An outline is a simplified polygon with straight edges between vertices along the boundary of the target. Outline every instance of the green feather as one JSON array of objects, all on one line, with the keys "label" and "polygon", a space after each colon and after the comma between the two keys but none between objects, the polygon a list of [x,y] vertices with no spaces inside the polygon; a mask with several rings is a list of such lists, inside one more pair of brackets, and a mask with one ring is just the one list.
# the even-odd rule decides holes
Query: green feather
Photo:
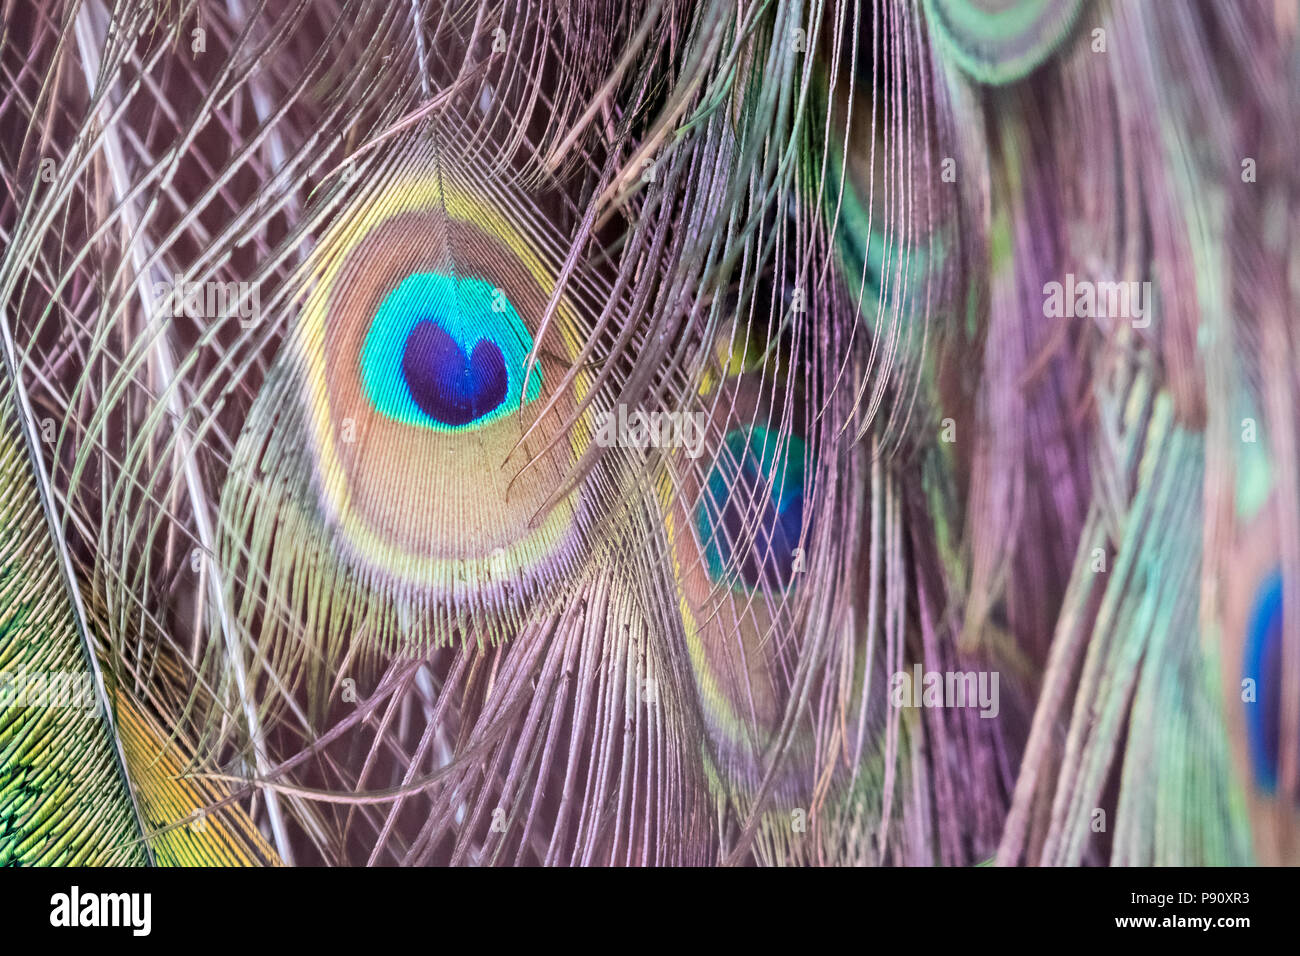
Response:
[{"label": "green feather", "polygon": [[69,591],[52,534],[53,527],[42,505],[12,391],[12,381],[6,374],[0,405],[0,796],[0,865],[124,866],[145,864],[150,859],[125,776],[98,672],[90,666],[89,634]]}]

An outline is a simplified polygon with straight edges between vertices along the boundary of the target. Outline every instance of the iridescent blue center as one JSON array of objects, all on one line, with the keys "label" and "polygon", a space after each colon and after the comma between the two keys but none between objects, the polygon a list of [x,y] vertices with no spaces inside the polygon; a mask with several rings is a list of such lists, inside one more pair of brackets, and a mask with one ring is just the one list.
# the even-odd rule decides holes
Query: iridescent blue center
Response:
[{"label": "iridescent blue center", "polygon": [[[377,412],[403,424],[443,431],[457,431],[481,427],[517,410],[524,387],[524,366],[534,340],[503,292],[478,278],[457,278],[439,273],[415,273],[406,277],[382,302],[363,341],[359,362],[363,391]],[[529,378],[525,404],[536,398],[542,385],[541,370],[535,367]]]},{"label": "iridescent blue center", "polygon": [[702,498],[695,510],[696,528],[704,548],[709,575],[715,582],[721,582],[730,574],[738,576],[746,589],[784,590],[789,584],[794,570],[795,553],[803,530],[805,463],[805,443],[796,436],[781,437],[764,427],[756,426],[748,430],[733,430],[725,437],[724,450],[710,472]]},{"label": "iridescent blue center", "polygon": [[506,396],[508,381],[504,358],[500,347],[488,340],[477,341],[470,356],[439,324],[426,320],[418,323],[408,335],[402,357],[402,371],[413,400],[431,418],[446,425],[460,426],[481,418],[502,404]]},{"label": "iridescent blue center", "polygon": [[1275,571],[1260,585],[1249,624],[1246,642],[1243,677],[1255,680],[1256,700],[1244,702],[1249,749],[1253,771],[1260,789],[1271,794],[1277,786],[1281,730],[1281,702],[1283,682],[1282,655],[1282,575]]}]

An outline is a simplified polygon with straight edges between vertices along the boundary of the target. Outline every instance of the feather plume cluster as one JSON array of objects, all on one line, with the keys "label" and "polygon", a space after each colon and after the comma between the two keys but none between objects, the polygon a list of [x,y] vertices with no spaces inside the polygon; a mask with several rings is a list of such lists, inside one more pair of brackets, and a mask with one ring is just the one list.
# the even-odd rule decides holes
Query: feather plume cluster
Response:
[{"label": "feather plume cluster", "polygon": [[408,0],[6,0],[0,42],[0,863],[480,865],[1207,864],[1300,861],[1300,342],[1300,7],[1295,0],[769,0]]}]

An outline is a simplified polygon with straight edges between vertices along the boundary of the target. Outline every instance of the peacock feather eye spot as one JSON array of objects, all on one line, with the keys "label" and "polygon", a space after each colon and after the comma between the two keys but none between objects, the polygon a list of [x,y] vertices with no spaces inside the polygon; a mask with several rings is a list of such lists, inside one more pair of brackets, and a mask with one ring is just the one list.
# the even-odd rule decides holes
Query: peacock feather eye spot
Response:
[{"label": "peacock feather eye spot", "polygon": [[501,347],[489,340],[478,340],[470,355],[439,325],[432,321],[423,320],[414,326],[407,338],[402,358],[402,373],[414,401],[430,418],[449,426],[465,425],[484,416],[501,405],[507,394],[508,376]]},{"label": "peacock feather eye spot", "polygon": [[747,590],[784,590],[793,577],[796,549],[803,531],[805,460],[805,442],[796,436],[781,437],[761,425],[747,430],[734,429],[725,436],[724,451],[709,473],[701,499],[695,510],[695,522],[703,547],[710,579],[721,582],[734,573]]},{"label": "peacock feather eye spot", "polygon": [[480,278],[453,276],[438,272],[418,272],[407,276],[381,301],[364,339],[360,356],[360,373],[365,396],[377,413],[402,424],[442,431],[458,431],[481,427],[498,420],[538,396],[543,383],[540,369],[532,370],[525,393],[525,367],[534,340],[503,291]]},{"label": "peacock feather eye spot", "polygon": [[1282,663],[1282,580],[1280,572],[1274,571],[1259,585],[1249,622],[1245,645],[1243,679],[1255,681],[1255,698],[1243,700],[1251,766],[1258,785],[1263,792],[1270,793],[1277,787],[1281,731]]}]

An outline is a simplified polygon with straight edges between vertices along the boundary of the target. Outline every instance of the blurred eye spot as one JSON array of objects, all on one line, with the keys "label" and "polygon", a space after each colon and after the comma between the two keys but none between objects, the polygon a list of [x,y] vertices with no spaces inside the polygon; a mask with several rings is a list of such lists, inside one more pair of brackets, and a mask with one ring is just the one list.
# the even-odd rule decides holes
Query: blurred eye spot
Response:
[{"label": "blurred eye spot", "polygon": [[766,428],[757,425],[749,430],[735,429],[726,436],[724,453],[709,475],[704,496],[695,510],[696,528],[705,547],[705,556],[711,580],[721,583],[734,574],[746,590],[781,591],[791,583],[795,552],[803,529],[806,444],[796,436],[781,437]]},{"label": "blurred eye spot", "polygon": [[1254,681],[1256,699],[1243,701],[1251,765],[1257,786],[1268,794],[1276,788],[1278,773],[1282,686],[1282,580],[1280,572],[1275,571],[1262,582],[1257,591],[1247,630],[1243,666],[1243,678]]}]

